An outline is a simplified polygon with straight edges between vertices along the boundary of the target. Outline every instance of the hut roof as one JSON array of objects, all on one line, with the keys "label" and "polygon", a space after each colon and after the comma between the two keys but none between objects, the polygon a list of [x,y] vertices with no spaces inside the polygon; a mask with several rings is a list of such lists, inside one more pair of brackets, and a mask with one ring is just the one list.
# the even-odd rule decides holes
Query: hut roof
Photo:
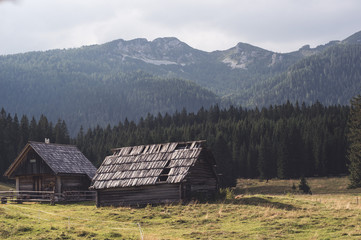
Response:
[{"label": "hut roof", "polygon": [[44,161],[52,170],[56,174],[86,174],[90,179],[94,177],[96,169],[93,165],[80,151],[76,146],[70,145],[56,144],[36,142],[31,141],[27,144],[19,155],[15,160],[10,166],[4,175],[10,177],[14,170],[20,165],[23,160],[26,153],[32,148]]},{"label": "hut roof", "polygon": [[166,183],[177,183],[182,182],[185,177],[188,173],[190,168],[194,165],[200,155],[202,150],[206,150],[203,143],[206,141],[193,141],[191,142],[178,142],[128,147],[113,149],[113,155],[107,156],[101,165],[98,169],[93,181],[91,188],[96,189],[101,189],[123,187],[131,187],[145,185],[153,185],[161,182]]}]

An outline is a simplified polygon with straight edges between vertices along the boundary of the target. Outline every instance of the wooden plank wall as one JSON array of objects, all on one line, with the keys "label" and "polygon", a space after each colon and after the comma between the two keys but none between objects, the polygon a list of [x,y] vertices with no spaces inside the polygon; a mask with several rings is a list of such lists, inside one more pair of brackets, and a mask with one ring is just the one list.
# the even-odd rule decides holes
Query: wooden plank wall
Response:
[{"label": "wooden plank wall", "polygon": [[102,190],[97,190],[97,206],[124,206],[149,204],[158,203],[164,203],[179,202],[180,200],[179,188],[180,184],[159,184],[155,185],[143,186],[138,187],[122,188],[113,188]]},{"label": "wooden plank wall", "polygon": [[42,178],[42,189],[40,190],[45,191],[54,191],[56,186],[56,179],[55,175],[43,175]]},{"label": "wooden plank wall", "polygon": [[[25,159],[20,165],[14,172],[12,175],[15,176],[19,176],[35,174],[52,174],[53,172],[49,167],[33,149],[31,149],[24,157]],[[35,160],[35,162],[30,162],[31,158]]]},{"label": "wooden plank wall", "polygon": [[[19,191],[33,191],[33,180],[34,182],[33,177],[35,176],[39,176],[41,183],[41,190],[44,191],[54,191],[58,192],[57,186],[56,176],[54,175],[32,175],[30,176],[20,176],[19,179]],[[73,190],[80,190],[84,191],[89,190],[90,182],[90,181],[86,176],[82,176],[76,175],[78,176],[60,176],[61,182],[61,192]]]},{"label": "wooden plank wall", "polygon": [[[33,191],[34,180],[33,179],[34,175],[29,175],[31,176],[22,176],[18,177],[19,179],[19,191]],[[55,176],[53,175],[43,175],[39,176],[41,184],[41,191],[52,191],[54,190],[53,187],[55,183]]]},{"label": "wooden plank wall", "polygon": [[21,176],[23,177],[19,177],[19,191],[33,191],[33,176]]},{"label": "wooden plank wall", "polygon": [[[211,165],[207,159],[205,159],[205,155],[201,154],[198,160],[194,166],[190,169],[190,173],[187,176],[185,186],[186,184],[190,185],[190,192],[191,196],[187,196],[187,194],[183,192],[182,197],[183,196],[186,199],[199,196],[200,194],[207,198],[212,198],[216,192],[218,187],[217,177],[214,172]],[[186,189],[183,187],[183,191]]]},{"label": "wooden plank wall", "polygon": [[90,182],[90,180],[85,176],[60,176],[61,178],[61,184],[62,192],[66,191],[75,190],[89,190]]}]

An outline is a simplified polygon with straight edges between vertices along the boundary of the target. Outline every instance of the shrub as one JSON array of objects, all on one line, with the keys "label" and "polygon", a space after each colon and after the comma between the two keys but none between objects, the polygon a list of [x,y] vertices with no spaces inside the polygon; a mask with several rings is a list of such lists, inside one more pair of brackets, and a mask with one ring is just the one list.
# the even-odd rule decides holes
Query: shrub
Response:
[{"label": "shrub", "polygon": [[312,194],[311,190],[308,184],[306,179],[302,176],[300,180],[299,189],[301,191],[306,194]]},{"label": "shrub", "polygon": [[292,191],[295,192],[296,191],[296,187],[294,182],[292,185]]},{"label": "shrub", "polygon": [[218,198],[220,200],[233,200],[235,199],[235,195],[233,189],[229,188],[221,188],[219,189]]}]

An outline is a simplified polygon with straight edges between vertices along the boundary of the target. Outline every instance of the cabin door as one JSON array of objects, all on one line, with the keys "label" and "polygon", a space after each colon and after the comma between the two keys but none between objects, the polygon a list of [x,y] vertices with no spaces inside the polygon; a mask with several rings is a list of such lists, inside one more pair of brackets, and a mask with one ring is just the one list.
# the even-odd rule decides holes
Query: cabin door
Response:
[{"label": "cabin door", "polygon": [[43,190],[41,189],[41,185],[42,181],[40,180],[42,180],[40,176],[34,176],[33,179],[33,191],[39,191]]}]

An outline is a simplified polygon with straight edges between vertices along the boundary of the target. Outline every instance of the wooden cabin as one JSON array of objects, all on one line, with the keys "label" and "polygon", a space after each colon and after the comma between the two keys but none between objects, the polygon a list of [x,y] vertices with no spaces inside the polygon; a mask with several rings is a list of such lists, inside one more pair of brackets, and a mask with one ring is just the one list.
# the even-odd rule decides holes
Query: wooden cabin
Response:
[{"label": "wooden cabin", "polygon": [[209,199],[216,194],[218,187],[218,179],[215,170],[215,161],[213,155],[206,147],[204,141],[194,141],[190,142],[178,142],[128,147],[113,149],[113,155],[107,156],[97,171],[90,188],[96,190],[96,206],[101,206],[138,205],[158,203],[167,203],[185,201],[195,198]]},{"label": "wooden cabin", "polygon": [[4,175],[11,179],[16,179],[16,191],[55,191],[55,193],[62,193],[65,191],[77,191],[88,190],[91,183],[91,179],[95,176],[96,169],[90,161],[75,147],[77,146],[36,142],[29,142],[24,148],[7,170]]}]

